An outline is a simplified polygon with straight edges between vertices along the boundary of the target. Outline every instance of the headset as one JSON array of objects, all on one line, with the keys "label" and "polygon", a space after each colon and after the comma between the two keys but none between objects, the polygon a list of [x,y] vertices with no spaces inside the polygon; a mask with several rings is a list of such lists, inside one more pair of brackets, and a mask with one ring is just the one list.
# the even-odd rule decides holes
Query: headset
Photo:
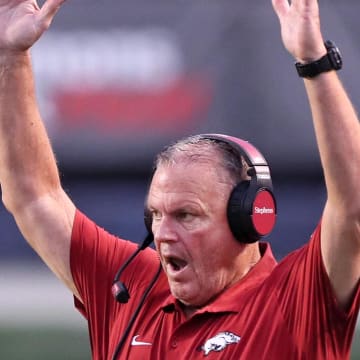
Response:
[{"label": "headset", "polygon": [[[200,134],[199,138],[227,144],[240,159],[243,157],[249,167],[247,174],[250,179],[241,181],[235,185],[230,195],[227,206],[227,217],[230,229],[237,240],[242,243],[253,243],[270,234],[275,225],[277,213],[276,201],[273,192],[272,182],[268,165],[265,159],[258,149],[247,141],[231,136],[220,134]],[[121,303],[127,303],[130,297],[130,295],[126,287],[120,280],[121,275],[125,269],[140,252],[148,247],[154,241],[152,230],[152,216],[145,204],[144,211],[144,222],[148,233],[144,240],[138,247],[134,253],[127,259],[117,272],[113,280],[112,291],[114,298]],[[141,300],[118,345],[112,359],[116,359],[145,300],[147,295],[159,277],[161,269],[161,264],[158,270],[148,287],[146,288]],[[157,170],[154,168],[153,173]]]},{"label": "headset", "polygon": [[[248,174],[251,180],[244,180],[239,182],[233,189],[228,200],[227,211],[227,217],[230,228],[235,238],[242,243],[252,243],[257,241],[271,233],[275,225],[277,213],[276,201],[273,192],[272,182],[268,165],[264,157],[257,148],[247,141],[231,136],[220,134],[201,134],[198,138],[227,144],[240,159],[244,158],[249,167]],[[144,215],[145,225],[149,233],[152,234],[152,218],[145,206]]]}]

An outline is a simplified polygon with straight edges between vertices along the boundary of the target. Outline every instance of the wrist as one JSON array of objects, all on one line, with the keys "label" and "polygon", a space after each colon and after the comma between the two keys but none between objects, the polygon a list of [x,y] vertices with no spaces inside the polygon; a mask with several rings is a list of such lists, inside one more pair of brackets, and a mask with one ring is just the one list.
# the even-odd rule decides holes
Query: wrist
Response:
[{"label": "wrist", "polygon": [[331,70],[339,71],[342,67],[342,58],[340,52],[334,43],[330,41],[325,41],[324,45],[326,49],[326,53],[321,56],[313,61],[299,62],[301,61],[296,62],[295,65],[299,76],[303,78],[312,78],[324,72],[333,71]]},{"label": "wrist", "polygon": [[30,52],[28,51],[0,51],[0,66],[8,68],[11,68],[24,65],[29,64],[31,60]]},{"label": "wrist", "polygon": [[325,45],[325,42],[321,42],[321,44],[315,48],[310,51],[311,52],[307,51],[305,55],[304,53],[302,57],[297,57],[296,56],[295,61],[302,64],[307,64],[316,61],[322,57],[327,54],[327,49]]}]

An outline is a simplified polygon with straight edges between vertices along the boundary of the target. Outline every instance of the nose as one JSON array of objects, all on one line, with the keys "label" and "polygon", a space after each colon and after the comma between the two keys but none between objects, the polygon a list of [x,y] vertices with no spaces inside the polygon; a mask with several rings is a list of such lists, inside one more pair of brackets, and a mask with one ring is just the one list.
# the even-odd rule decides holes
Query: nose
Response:
[{"label": "nose", "polygon": [[152,225],[152,229],[154,237],[154,241],[157,243],[161,242],[165,242],[176,241],[177,239],[176,225],[175,225],[173,220],[166,216],[164,216],[160,219],[154,219]]}]

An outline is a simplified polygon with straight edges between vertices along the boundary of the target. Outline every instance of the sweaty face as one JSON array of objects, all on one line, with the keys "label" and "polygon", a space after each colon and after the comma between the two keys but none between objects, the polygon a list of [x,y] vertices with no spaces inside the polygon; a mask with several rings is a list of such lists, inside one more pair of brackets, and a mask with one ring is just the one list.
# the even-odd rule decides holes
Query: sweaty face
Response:
[{"label": "sweaty face", "polygon": [[204,305],[213,297],[238,280],[239,276],[236,261],[237,255],[241,249],[241,244],[235,240],[228,225],[226,217],[226,205],[231,189],[231,185],[221,182],[213,167],[206,164],[187,164],[163,165],[156,170],[150,188],[148,198],[148,206],[153,218],[152,227],[156,247],[165,272],[167,276],[172,294],[184,304],[195,307]]}]

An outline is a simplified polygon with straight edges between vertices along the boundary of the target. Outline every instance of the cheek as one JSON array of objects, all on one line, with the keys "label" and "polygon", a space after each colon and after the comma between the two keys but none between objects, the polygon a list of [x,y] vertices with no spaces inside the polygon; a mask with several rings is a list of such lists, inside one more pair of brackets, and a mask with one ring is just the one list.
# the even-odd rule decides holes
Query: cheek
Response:
[{"label": "cheek", "polygon": [[232,258],[238,250],[238,243],[233,237],[230,229],[224,227],[220,227],[207,232],[207,236],[202,236],[198,242],[194,241],[190,250],[189,248],[189,253],[192,259],[194,265],[194,269],[200,279],[205,277],[210,278],[224,277],[222,271],[228,268]]},{"label": "cheek", "polygon": [[198,279],[207,279],[212,276],[219,267],[221,263],[221,259],[219,255],[221,254],[221,249],[219,249],[219,246],[207,241],[209,239],[205,239],[201,243],[194,245],[189,250],[189,254],[194,271]]}]

